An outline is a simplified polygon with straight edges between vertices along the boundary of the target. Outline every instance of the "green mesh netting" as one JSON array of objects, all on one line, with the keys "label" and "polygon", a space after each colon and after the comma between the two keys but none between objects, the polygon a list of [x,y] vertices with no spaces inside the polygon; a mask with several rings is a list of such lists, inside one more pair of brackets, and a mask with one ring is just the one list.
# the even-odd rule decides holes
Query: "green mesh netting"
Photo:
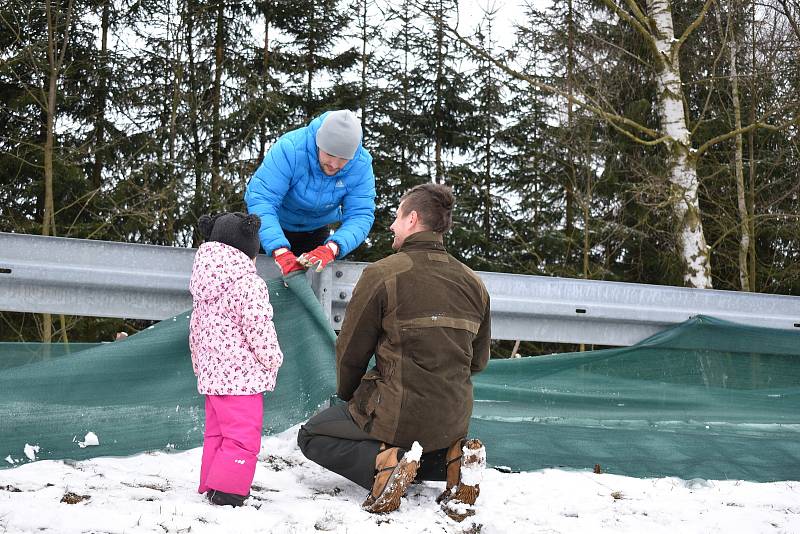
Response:
[{"label": "green mesh netting", "polygon": [[[194,448],[202,443],[204,399],[197,392],[188,345],[188,312],[159,323],[122,341],[92,345],[71,346],[0,342],[0,395],[0,464],[9,468],[10,462],[1,460],[8,455],[17,462],[29,461],[23,452],[26,444],[40,446],[37,459],[84,458],[103,455],[125,455],[146,450]],[[287,287],[279,280],[268,281],[276,328],[285,356],[275,391],[265,394],[265,428],[271,433],[282,431],[305,419],[330,398],[335,380],[334,335],[304,275],[287,278]],[[98,436],[101,446],[81,448],[79,444],[89,430]]]},{"label": "green mesh netting", "polygon": [[475,381],[476,402],[471,429],[486,442],[488,451],[500,450],[501,454],[491,454],[495,464],[505,462],[513,468],[553,466],[591,468],[598,463],[603,471],[636,476],[678,476],[683,478],[742,479],[761,481],[800,480],[800,332],[751,327],[700,316],[649,338],[632,347],[513,360],[492,361],[487,372]]},{"label": "green mesh netting", "polygon": [[[628,348],[508,360],[492,360],[487,370],[474,378],[476,401],[470,433],[486,442],[490,464],[520,471],[547,467],[592,468],[598,463],[603,471],[635,476],[678,476],[683,478],[744,479],[757,481],[800,480],[800,332],[749,327],[699,316]],[[29,461],[22,452],[26,444],[39,445],[38,459],[123,455],[146,450],[196,447],[202,443],[203,411],[188,353],[188,314],[182,314],[119,342],[82,346],[0,343],[0,459],[6,455],[19,462]],[[333,346],[334,336],[304,276],[294,276],[286,283],[269,281],[276,326],[285,355],[275,391],[265,395],[265,424],[269,432],[279,432],[303,420],[325,403],[335,389]],[[89,430],[98,434],[101,446],[80,448],[78,443]]]}]

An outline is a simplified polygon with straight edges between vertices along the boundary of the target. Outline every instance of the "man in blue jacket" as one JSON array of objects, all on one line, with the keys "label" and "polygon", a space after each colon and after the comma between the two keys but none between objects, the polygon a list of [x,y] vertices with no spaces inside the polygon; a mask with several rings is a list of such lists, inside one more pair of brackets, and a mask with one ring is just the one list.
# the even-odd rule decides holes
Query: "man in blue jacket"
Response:
[{"label": "man in blue jacket", "polygon": [[[245,198],[249,213],[258,215],[263,220],[259,236],[265,253],[273,256],[283,275],[310,267],[320,271],[329,263],[348,254],[364,241],[374,221],[375,187],[371,156],[362,145],[362,130],[358,118],[349,109],[323,113],[306,126],[286,133],[272,146],[246,187]],[[332,234],[329,225],[338,222],[342,224]]]}]

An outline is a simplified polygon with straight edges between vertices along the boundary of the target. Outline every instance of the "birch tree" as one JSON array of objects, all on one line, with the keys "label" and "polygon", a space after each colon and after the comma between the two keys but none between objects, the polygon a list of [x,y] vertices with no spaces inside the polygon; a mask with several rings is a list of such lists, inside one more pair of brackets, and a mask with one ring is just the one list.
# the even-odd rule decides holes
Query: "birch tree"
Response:
[{"label": "birch tree", "polygon": [[596,115],[617,132],[646,147],[667,147],[665,162],[667,180],[672,188],[668,198],[676,224],[675,234],[683,269],[684,284],[690,287],[712,288],[712,275],[709,249],[704,232],[698,193],[697,161],[713,146],[758,128],[779,131],[798,123],[796,116],[780,122],[775,122],[779,108],[768,107],[750,123],[700,142],[695,140],[695,127],[704,121],[702,116],[691,117],[684,104],[685,96],[681,79],[680,58],[682,47],[704,21],[714,0],[706,0],[679,36],[674,31],[671,0],[647,0],[645,8],[641,7],[636,0],[602,0],[602,3],[617,20],[628,25],[647,45],[649,56],[638,60],[649,60],[653,76],[659,87],[657,102],[660,124],[652,126],[633,120],[611,108],[600,98],[593,97],[587,88],[575,88],[574,94],[565,89],[542,82],[540,76],[521,71],[461,35],[456,27],[448,26],[448,30],[478,56],[491,58],[497,65],[511,75]]},{"label": "birch tree", "polygon": [[628,2],[636,18],[629,20],[647,39],[651,39],[657,51],[654,55],[656,63],[656,72],[659,88],[659,109],[666,142],[669,147],[668,172],[670,182],[675,186],[673,206],[678,227],[679,242],[685,266],[684,280],[688,286],[702,288],[712,287],[709,251],[703,230],[698,195],[698,182],[695,151],[692,146],[683,104],[684,97],[681,79],[679,54],[681,45],[685,42],[689,35],[703,20],[711,2],[707,2],[699,16],[679,40],[675,36],[672,18],[670,0],[647,0],[648,18],[641,13],[634,2]]}]

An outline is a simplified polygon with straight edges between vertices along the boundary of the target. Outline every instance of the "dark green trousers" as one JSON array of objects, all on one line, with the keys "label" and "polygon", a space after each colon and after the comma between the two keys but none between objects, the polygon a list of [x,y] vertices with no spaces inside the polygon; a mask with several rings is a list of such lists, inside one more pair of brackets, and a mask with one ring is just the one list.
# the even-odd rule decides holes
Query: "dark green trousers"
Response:
[{"label": "dark green trousers", "polygon": [[[381,442],[376,440],[356,425],[345,404],[340,404],[329,408],[314,416],[300,428],[297,439],[299,448],[305,457],[323,467],[340,475],[369,490],[372,488],[375,472],[375,458],[380,450]],[[446,479],[446,470],[445,459],[447,448],[423,453],[417,473],[417,480],[431,480],[442,481]]]}]

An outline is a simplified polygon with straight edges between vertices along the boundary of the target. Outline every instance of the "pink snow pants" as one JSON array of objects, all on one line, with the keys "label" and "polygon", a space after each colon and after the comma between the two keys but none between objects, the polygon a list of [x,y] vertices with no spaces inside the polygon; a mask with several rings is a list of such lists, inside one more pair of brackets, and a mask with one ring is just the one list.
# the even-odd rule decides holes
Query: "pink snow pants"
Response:
[{"label": "pink snow pants", "polygon": [[251,395],[206,395],[205,408],[206,417],[203,450],[198,493],[214,490],[239,495],[248,495],[254,476],[258,454],[260,449],[263,415],[263,395],[259,393]]}]

